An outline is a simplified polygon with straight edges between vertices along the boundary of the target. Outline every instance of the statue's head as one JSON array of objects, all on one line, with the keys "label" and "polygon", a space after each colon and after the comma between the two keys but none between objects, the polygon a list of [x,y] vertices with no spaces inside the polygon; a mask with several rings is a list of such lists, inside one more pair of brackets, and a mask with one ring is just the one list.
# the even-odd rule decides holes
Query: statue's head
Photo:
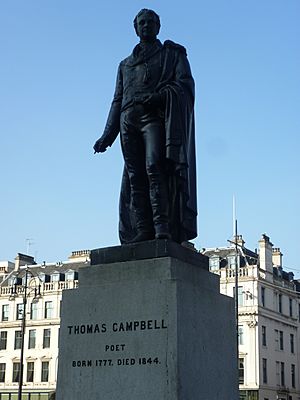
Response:
[{"label": "statue's head", "polygon": [[147,9],[142,9],[136,16],[134,20],[134,27],[137,35],[140,37],[141,41],[150,41],[156,38],[159,32],[160,28],[160,19],[158,15],[153,10]]}]

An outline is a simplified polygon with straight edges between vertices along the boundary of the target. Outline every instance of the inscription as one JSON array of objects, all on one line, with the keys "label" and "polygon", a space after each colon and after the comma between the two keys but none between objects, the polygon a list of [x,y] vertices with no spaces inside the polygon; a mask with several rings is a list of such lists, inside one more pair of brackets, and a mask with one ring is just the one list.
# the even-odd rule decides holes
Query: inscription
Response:
[{"label": "inscription", "polygon": [[157,320],[150,320],[146,321],[142,320],[143,321],[137,321],[121,322],[119,323],[115,322],[112,324],[112,328],[113,332],[135,331],[139,330],[144,331],[142,330],[162,329],[166,329],[167,327],[164,320],[159,321]]},{"label": "inscription", "polygon": [[[167,322],[163,319],[137,319],[135,320],[125,320],[108,322],[104,320],[96,322],[73,325],[67,325],[67,335],[77,336],[98,335],[106,335],[105,338],[98,348],[98,353],[92,354],[92,358],[84,358],[91,356],[86,354],[83,358],[76,359],[71,361],[71,365],[73,369],[104,368],[117,368],[121,367],[126,368],[152,368],[162,364],[159,354],[148,354],[149,348],[147,347],[145,337],[143,333],[148,332],[148,336],[152,333],[168,329]],[[130,333],[135,333],[140,336],[140,343],[136,342],[137,336],[132,337],[135,342],[128,341]],[[158,353],[158,347],[155,351]],[[88,338],[83,340],[89,340]],[[125,335],[122,334],[124,331]]]},{"label": "inscription", "polygon": [[78,361],[73,361],[72,364],[73,367],[92,367],[93,361],[91,360],[76,360]]},{"label": "inscription", "polygon": [[136,358],[119,358],[115,360],[109,359],[102,359],[90,360],[92,359],[84,360],[72,360],[72,367],[75,368],[101,367],[109,367],[118,366],[116,367],[125,366],[135,366],[133,365],[142,366],[153,365],[153,366],[161,364],[161,363],[158,357],[140,357]]},{"label": "inscription", "polygon": [[102,366],[106,367],[104,366],[113,366],[113,363],[111,359],[98,359],[100,360],[96,360],[96,366],[102,367]]},{"label": "inscription", "polygon": [[81,325],[72,325],[68,326],[68,333],[71,334],[86,334],[105,333],[107,332],[106,324],[83,324]]},{"label": "inscription", "polygon": [[126,344],[115,344],[117,345],[111,344],[113,345],[105,345],[105,349],[106,353],[108,351],[115,352],[124,351],[125,345]]},{"label": "inscription", "polygon": [[103,334],[111,332],[128,332],[143,331],[156,330],[167,329],[167,325],[164,319],[160,320],[155,319],[151,320],[139,320],[129,321],[113,322],[109,327],[107,323],[102,323],[74,325],[70,325],[67,327],[69,335],[74,335],[97,334]]}]

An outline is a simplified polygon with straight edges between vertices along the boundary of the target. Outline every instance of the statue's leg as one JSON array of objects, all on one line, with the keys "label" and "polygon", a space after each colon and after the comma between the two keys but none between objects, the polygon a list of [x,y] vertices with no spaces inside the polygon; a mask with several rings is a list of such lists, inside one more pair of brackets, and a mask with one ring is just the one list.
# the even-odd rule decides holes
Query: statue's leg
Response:
[{"label": "statue's leg", "polygon": [[143,127],[143,136],[145,148],[145,152],[146,170],[148,178],[150,194],[150,200],[152,209],[155,234],[155,238],[170,238],[169,230],[168,195],[168,189],[167,178],[165,170],[165,137],[164,128],[161,120],[157,119],[156,121],[152,121]]},{"label": "statue's leg", "polygon": [[154,237],[153,219],[149,196],[149,185],[145,167],[145,151],[144,144],[141,132],[128,125],[127,124],[126,129],[122,129],[121,134],[121,138],[122,148],[125,164],[128,174],[130,184],[131,196],[131,205],[136,227],[137,235],[129,242],[135,242],[153,239]]}]

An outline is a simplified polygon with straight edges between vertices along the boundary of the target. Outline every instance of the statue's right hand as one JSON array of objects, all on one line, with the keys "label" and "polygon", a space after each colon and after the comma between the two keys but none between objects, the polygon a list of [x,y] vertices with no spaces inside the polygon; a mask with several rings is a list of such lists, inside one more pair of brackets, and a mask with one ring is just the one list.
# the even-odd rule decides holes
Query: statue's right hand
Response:
[{"label": "statue's right hand", "polygon": [[105,142],[104,139],[100,138],[95,142],[95,143],[93,147],[94,151],[94,153],[101,153],[105,152],[108,146]]}]

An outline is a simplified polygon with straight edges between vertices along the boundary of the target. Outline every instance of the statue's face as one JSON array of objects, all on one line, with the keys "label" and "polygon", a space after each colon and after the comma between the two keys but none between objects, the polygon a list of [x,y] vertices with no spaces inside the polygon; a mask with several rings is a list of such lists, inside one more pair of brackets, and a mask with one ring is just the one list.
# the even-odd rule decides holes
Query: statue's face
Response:
[{"label": "statue's face", "polygon": [[158,33],[159,29],[155,16],[154,16],[150,13],[144,13],[137,17],[137,23],[136,27],[137,35],[140,37],[141,41],[151,41],[155,39]]}]

